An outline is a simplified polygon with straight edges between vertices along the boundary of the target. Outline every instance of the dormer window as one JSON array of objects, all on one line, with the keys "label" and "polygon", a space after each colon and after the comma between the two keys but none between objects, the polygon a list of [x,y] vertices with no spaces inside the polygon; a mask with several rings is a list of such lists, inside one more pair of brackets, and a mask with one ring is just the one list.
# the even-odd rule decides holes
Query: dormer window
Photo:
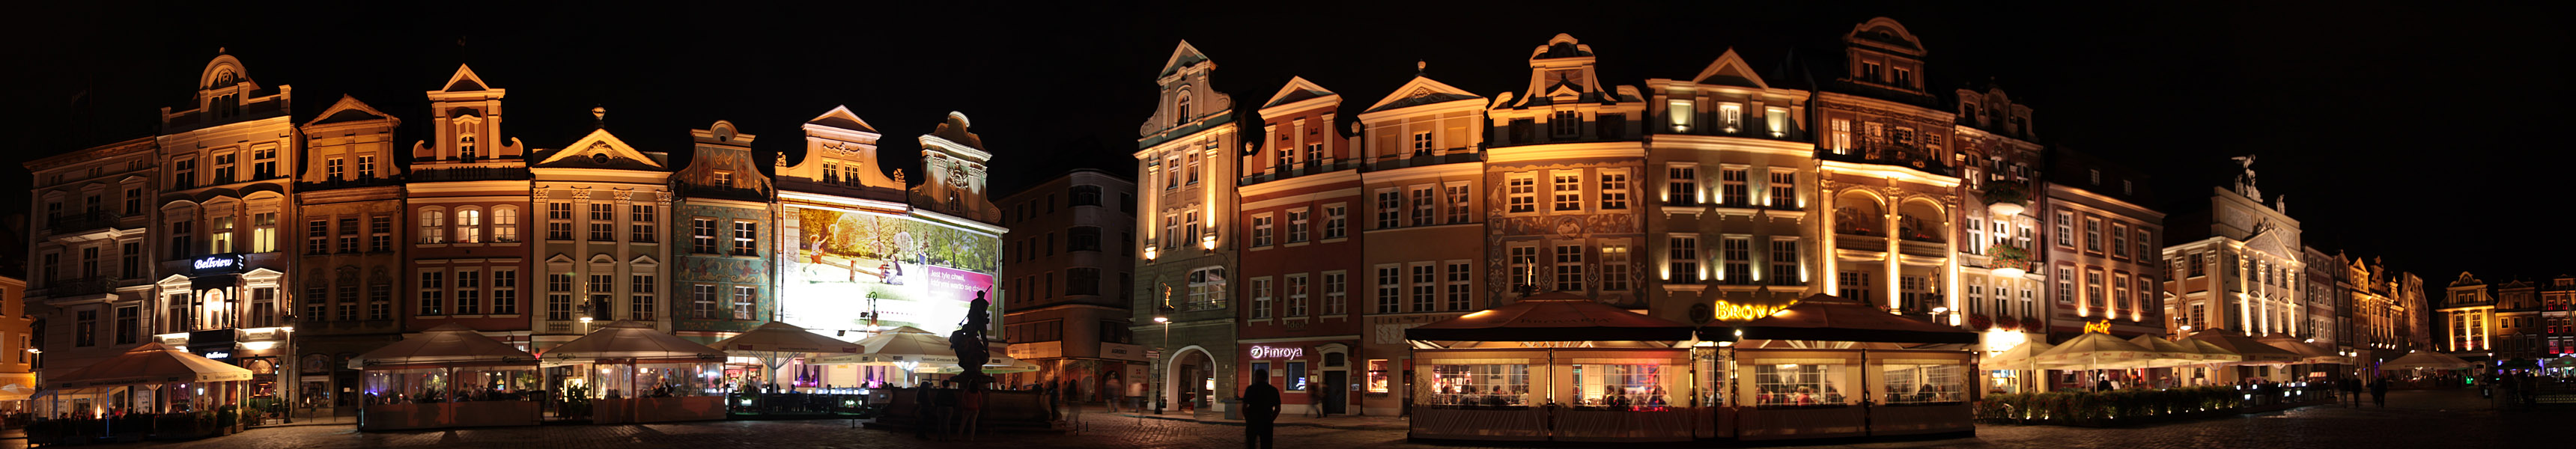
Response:
[{"label": "dormer window", "polygon": [[469,133],[460,135],[458,143],[459,153],[460,157],[465,160],[470,161],[477,158],[478,154],[475,135]]},{"label": "dormer window", "polygon": [[1912,71],[1905,68],[1897,68],[1893,70],[1894,76],[1893,84],[1901,88],[1913,88],[1912,79]]},{"label": "dormer window", "polygon": [[1871,62],[1864,62],[1861,66],[1861,79],[1873,82],[1883,82],[1882,74],[1882,67],[1879,63]]},{"label": "dormer window", "polygon": [[1696,115],[1694,101],[1677,99],[1668,101],[1667,117],[1674,132],[1688,132],[1693,124]]},{"label": "dormer window", "polygon": [[1553,135],[1560,137],[1573,137],[1579,134],[1582,120],[1579,111],[1557,111],[1551,120],[1550,124]]},{"label": "dormer window", "polygon": [[1191,95],[1186,91],[1189,87],[1183,86],[1184,92],[1179,93],[1175,102],[1174,112],[1175,126],[1179,126],[1188,122],[1193,115],[1191,109]]},{"label": "dormer window", "polygon": [[840,184],[839,165],[828,161],[823,163],[821,172],[822,178],[822,182],[832,184]]},{"label": "dormer window", "polygon": [[1719,107],[1720,124],[1724,132],[1730,134],[1736,133],[1742,129],[1742,123],[1743,105],[1736,103],[1722,103]]},{"label": "dormer window", "polygon": [[729,171],[719,170],[714,172],[713,177],[714,184],[730,186],[732,183],[732,173]]},{"label": "dormer window", "polygon": [[1433,147],[1432,133],[1429,131],[1419,131],[1412,134],[1413,150],[1413,155],[1418,156],[1429,155]]}]

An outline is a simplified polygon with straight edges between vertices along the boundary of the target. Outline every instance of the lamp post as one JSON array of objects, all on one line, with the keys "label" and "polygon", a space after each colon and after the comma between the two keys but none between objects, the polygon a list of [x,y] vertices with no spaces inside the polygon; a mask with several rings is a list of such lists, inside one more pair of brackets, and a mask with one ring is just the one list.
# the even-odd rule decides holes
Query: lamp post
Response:
[{"label": "lamp post", "polygon": [[1163,352],[1168,346],[1170,342],[1169,332],[1170,328],[1170,317],[1157,315],[1153,320],[1161,325],[1164,329],[1162,344],[1157,348],[1155,360],[1156,374],[1155,380],[1158,385],[1155,392],[1156,408],[1155,413],[1158,415],[1163,414],[1166,400],[1164,389],[1171,386],[1166,378],[1165,367],[1168,363],[1162,360]]},{"label": "lamp post", "polygon": [[[295,365],[296,355],[293,334],[295,327],[291,325],[281,327],[285,342],[285,350],[275,358],[281,362],[279,368],[280,384],[278,394],[285,401],[283,423],[293,424],[292,410],[300,397],[298,386],[300,371]],[[294,323],[295,316],[290,314],[285,316],[287,323]]]}]

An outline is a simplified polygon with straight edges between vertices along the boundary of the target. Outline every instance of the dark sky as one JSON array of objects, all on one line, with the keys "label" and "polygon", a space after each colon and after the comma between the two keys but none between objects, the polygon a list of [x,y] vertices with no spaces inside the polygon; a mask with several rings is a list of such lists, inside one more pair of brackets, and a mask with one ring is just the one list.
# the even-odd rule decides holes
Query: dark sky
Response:
[{"label": "dark sky", "polygon": [[[953,110],[967,113],[995,156],[997,196],[1080,166],[1133,172],[1127,157],[1154,99],[1153,74],[1182,38],[1218,62],[1214,85],[1250,107],[1296,75],[1342,93],[1348,116],[1405,82],[1421,59],[1434,79],[1488,96],[1523,87],[1528,52],[1556,33],[1570,33],[1597,50],[1604,84],[1641,85],[1648,78],[1689,78],[1730,46],[1767,73],[1796,48],[1823,48],[1862,20],[1883,15],[1898,19],[1926,42],[1930,85],[1940,90],[1991,79],[2034,108],[2040,137],[2150,172],[2166,212],[2179,212],[2233,174],[2229,155],[2256,154],[2265,194],[2285,194],[2314,247],[2380,257],[2437,285],[2465,269],[2490,279],[2576,273],[2553,256],[2576,251],[2547,200],[2576,158],[2554,135],[2569,123],[2570,29],[2555,20],[2571,11],[2467,2],[2368,4],[2050,2],[2031,5],[1935,2],[1770,6],[1734,2],[1618,3],[1296,3],[1301,9],[1214,9],[1186,4],[1038,6],[1013,3],[909,2],[897,7],[864,2],[789,8],[711,2],[695,8],[637,9],[618,3],[493,10],[473,2],[404,7],[274,9],[204,2],[162,7],[116,2],[45,2],[23,6],[6,35],[0,95],[17,135],[1,157],[12,163],[152,133],[158,108],[188,102],[195,77],[220,46],[239,58],[262,85],[294,85],[299,124],[347,93],[407,120],[400,141],[417,141],[426,129],[424,95],[466,62],[493,86],[509,89],[503,130],[534,148],[559,148],[588,130],[592,105],[606,106],[610,130],[643,149],[688,157],[688,130],[731,119],[769,152],[801,151],[800,123],[843,104],[887,134],[887,166],[913,167],[915,139]],[[0,185],[30,185],[27,172],[0,169]],[[0,210],[25,211],[27,197],[9,194]]]}]

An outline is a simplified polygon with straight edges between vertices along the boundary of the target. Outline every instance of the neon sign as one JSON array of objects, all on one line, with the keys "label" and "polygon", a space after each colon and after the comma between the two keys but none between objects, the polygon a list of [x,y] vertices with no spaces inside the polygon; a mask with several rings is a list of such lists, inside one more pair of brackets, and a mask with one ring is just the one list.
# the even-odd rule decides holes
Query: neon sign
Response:
[{"label": "neon sign", "polygon": [[225,254],[205,257],[192,261],[192,268],[198,273],[230,273],[242,271],[245,267],[245,259],[239,254]]},{"label": "neon sign", "polygon": [[1751,304],[1735,304],[1722,300],[1714,303],[1712,310],[1713,319],[1719,321],[1746,321],[1768,317],[1795,304],[1794,300],[1786,304],[1775,306]]},{"label": "neon sign", "polygon": [[231,356],[227,351],[210,351],[203,354],[204,357],[210,359],[225,359]]},{"label": "neon sign", "polygon": [[2108,334],[2110,329],[2110,320],[2104,319],[2083,324],[2083,333],[2099,333]]},{"label": "neon sign", "polygon": [[1304,352],[1303,348],[1297,347],[1289,347],[1285,348],[1262,346],[1253,346],[1249,352],[1251,358],[1259,359],[1272,358],[1300,358],[1304,357]]}]

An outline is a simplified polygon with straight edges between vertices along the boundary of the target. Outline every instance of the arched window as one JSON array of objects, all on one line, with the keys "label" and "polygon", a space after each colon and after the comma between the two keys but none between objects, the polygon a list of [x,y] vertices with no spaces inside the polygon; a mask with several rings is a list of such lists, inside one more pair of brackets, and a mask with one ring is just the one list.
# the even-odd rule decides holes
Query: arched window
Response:
[{"label": "arched window", "polygon": [[459,142],[459,150],[461,158],[469,161],[477,158],[476,137],[472,134],[469,133],[460,135]]},{"label": "arched window", "polygon": [[1175,103],[1175,126],[1186,123],[1194,116],[1191,109],[1191,94],[1188,92],[1189,86],[1182,86],[1182,92],[1178,94]]},{"label": "arched window", "polygon": [[447,244],[445,228],[446,218],[444,210],[430,209],[424,209],[419,213],[420,243],[425,244]]},{"label": "arched window", "polygon": [[514,243],[519,241],[517,229],[518,221],[518,208],[509,206],[499,206],[492,209],[492,237],[491,241],[495,243]]},{"label": "arched window", "polygon": [[458,243],[482,243],[482,210],[470,209],[457,210],[455,223],[456,229],[455,235]]}]

